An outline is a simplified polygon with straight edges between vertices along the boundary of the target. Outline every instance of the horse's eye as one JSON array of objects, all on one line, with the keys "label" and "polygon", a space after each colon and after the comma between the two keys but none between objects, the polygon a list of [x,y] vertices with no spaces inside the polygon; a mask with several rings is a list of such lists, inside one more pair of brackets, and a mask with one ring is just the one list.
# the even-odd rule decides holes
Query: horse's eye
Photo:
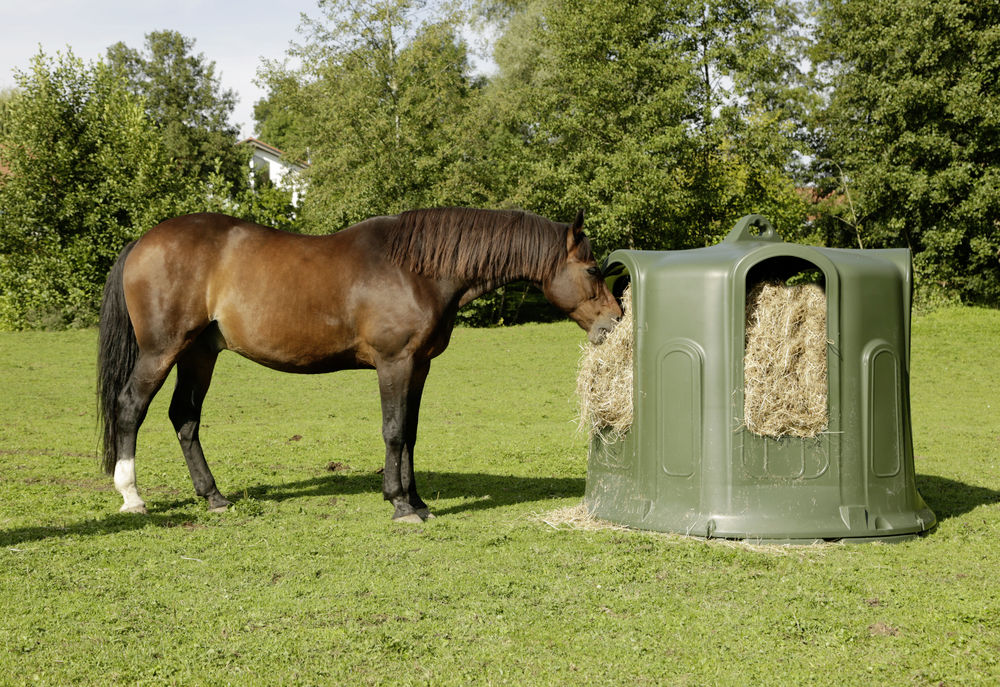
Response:
[{"label": "horse's eye", "polygon": [[587,273],[591,276],[596,278],[600,278],[602,274],[601,268],[596,265],[587,268]]}]

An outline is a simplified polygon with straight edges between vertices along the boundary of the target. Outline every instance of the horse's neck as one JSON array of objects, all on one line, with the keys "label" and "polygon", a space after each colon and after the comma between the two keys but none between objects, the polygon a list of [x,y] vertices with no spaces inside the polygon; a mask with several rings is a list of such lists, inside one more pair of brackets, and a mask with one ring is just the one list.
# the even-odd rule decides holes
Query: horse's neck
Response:
[{"label": "horse's neck", "polygon": [[524,277],[516,277],[479,282],[475,282],[469,285],[464,285],[461,289],[461,295],[459,308],[486,294],[512,282],[524,279]]},{"label": "horse's neck", "polygon": [[475,283],[463,287],[459,307],[461,307],[490,292],[502,286],[505,282],[498,283],[494,282],[484,282],[480,283]]}]

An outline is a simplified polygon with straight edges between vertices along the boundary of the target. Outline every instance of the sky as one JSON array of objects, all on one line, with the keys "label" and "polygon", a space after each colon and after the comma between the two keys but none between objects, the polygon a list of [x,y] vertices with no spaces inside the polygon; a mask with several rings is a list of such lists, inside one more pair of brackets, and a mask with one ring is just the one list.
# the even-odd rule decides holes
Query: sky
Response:
[{"label": "sky", "polygon": [[243,138],[253,135],[253,104],[266,93],[252,82],[263,59],[282,59],[291,43],[299,39],[297,31],[303,11],[314,18],[319,16],[316,0],[241,0],[237,2],[217,0],[0,0],[0,89],[15,86],[14,69],[25,70],[40,47],[51,56],[69,46],[77,57],[89,62],[102,57],[109,46],[120,41],[135,49],[144,50],[146,33],[159,30],[174,30],[195,41],[193,53],[203,53],[208,61],[214,61],[223,89],[231,89],[239,95],[232,121],[239,126]]}]

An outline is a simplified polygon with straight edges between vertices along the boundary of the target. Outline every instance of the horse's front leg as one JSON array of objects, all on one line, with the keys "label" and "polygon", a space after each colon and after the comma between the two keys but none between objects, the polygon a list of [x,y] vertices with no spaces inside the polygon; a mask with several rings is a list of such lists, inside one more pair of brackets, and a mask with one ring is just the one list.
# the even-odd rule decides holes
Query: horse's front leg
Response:
[{"label": "horse's front leg", "polygon": [[383,475],[383,497],[394,505],[393,520],[400,522],[418,523],[431,516],[427,506],[418,496],[413,467],[413,452],[416,439],[420,400],[430,361],[406,359],[383,363],[377,366],[383,421],[383,433],[386,449],[385,465]]}]

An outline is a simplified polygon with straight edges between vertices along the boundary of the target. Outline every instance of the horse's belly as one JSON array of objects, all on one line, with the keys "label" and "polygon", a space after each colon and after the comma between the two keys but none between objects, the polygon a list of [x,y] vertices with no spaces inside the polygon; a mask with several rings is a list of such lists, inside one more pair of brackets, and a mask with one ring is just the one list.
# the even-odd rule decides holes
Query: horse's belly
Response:
[{"label": "horse's belly", "polygon": [[257,363],[278,371],[305,374],[318,374],[350,369],[374,368],[373,364],[362,360],[353,352],[344,352],[321,357],[317,357],[290,359],[286,357],[279,357],[241,350],[235,350],[241,355]]},{"label": "horse's belly", "polygon": [[320,373],[346,369],[373,367],[373,363],[360,344],[354,331],[344,323],[333,321],[316,313],[308,315],[285,310],[283,316],[255,316],[245,313],[235,314],[219,313],[217,320],[223,347],[267,367],[281,371],[304,373]]}]

